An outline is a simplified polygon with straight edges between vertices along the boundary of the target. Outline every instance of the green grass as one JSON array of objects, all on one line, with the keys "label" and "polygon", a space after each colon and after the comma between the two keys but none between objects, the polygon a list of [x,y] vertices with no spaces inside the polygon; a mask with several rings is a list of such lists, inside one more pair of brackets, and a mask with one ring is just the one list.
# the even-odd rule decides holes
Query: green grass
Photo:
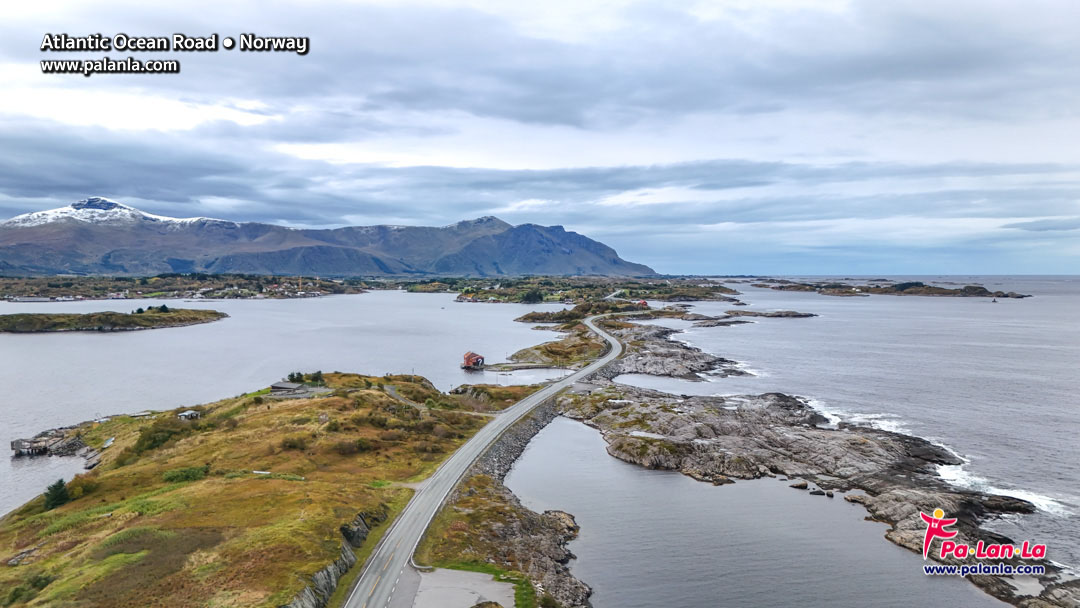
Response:
[{"label": "green grass", "polygon": [[75,577],[65,580],[61,580],[46,587],[40,597],[45,602],[38,605],[50,605],[53,601],[65,596],[69,596],[81,589],[107,576],[111,573],[140,562],[150,551],[144,550],[134,553],[117,553],[96,561],[89,567],[82,569]]},{"label": "green grass", "polygon": [[378,489],[389,486],[392,482],[384,480],[376,480],[369,483],[368,486],[374,489]]},{"label": "green grass", "polygon": [[163,540],[175,536],[175,533],[147,526],[140,526],[122,530],[109,536],[98,545],[102,548],[107,548],[119,545],[128,541],[135,540]]},{"label": "green grass", "polygon": [[120,503],[113,503],[67,514],[61,517],[54,522],[45,527],[38,535],[43,538],[49,536],[75,528],[87,522],[96,517],[119,509],[123,505]]},{"label": "green grass", "polygon": [[184,484],[173,484],[137,496],[126,502],[120,502],[101,505],[59,516],[53,512],[45,512],[26,519],[23,524],[32,523],[36,521],[55,519],[44,528],[38,535],[43,538],[78,527],[102,515],[123,509],[141,514],[160,513],[183,506],[178,499],[159,501],[152,501],[148,499],[176,489]]},{"label": "green grass", "polygon": [[529,580],[523,575],[506,571],[488,563],[465,561],[447,561],[438,563],[434,567],[491,574],[496,581],[513,583],[515,590],[515,608],[536,608],[537,602],[535,589]]}]

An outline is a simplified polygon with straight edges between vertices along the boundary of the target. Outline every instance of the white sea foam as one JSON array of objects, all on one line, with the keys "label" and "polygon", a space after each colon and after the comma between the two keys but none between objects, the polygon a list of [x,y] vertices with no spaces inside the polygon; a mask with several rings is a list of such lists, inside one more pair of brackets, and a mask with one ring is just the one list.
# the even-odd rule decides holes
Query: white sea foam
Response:
[{"label": "white sea foam", "polygon": [[[1003,488],[995,485],[989,480],[964,469],[971,461],[946,445],[939,442],[932,442],[963,461],[960,465],[938,465],[938,474],[942,479],[954,487],[1013,497],[1028,501],[1035,505],[1037,509],[1054,515],[1065,516],[1073,514],[1071,510],[1055,498],[1026,490]],[[829,426],[834,428],[842,421],[857,424],[862,424],[887,431],[908,434],[899,418],[895,415],[886,413],[872,414],[856,414],[828,407],[822,400],[808,399],[807,403],[829,420]]]},{"label": "white sea foam", "polygon": [[826,403],[820,400],[811,398],[806,400],[807,405],[808,405],[822,415],[828,420],[826,427],[829,428],[836,428],[842,420],[841,414],[828,407]]},{"label": "white sea foam", "polygon": [[938,475],[949,484],[959,488],[979,491],[984,493],[1008,496],[1025,500],[1032,503],[1040,510],[1054,515],[1063,516],[1071,515],[1072,511],[1055,498],[1025,490],[1003,488],[996,486],[989,480],[965,470],[968,461],[961,456],[965,463],[958,465],[938,465]]},{"label": "white sea foam", "polygon": [[735,366],[739,370],[756,377],[764,377],[769,375],[765,372],[751,367],[747,364],[742,362],[737,362]]},{"label": "white sea foam", "polygon": [[885,412],[877,413],[854,413],[841,410],[834,410],[834,413],[838,415],[846,422],[857,425],[864,426],[890,432],[906,434],[910,434],[901,418],[894,414]]},{"label": "white sea foam", "polygon": [[841,422],[846,422],[850,424],[872,428],[885,431],[906,434],[910,434],[902,419],[898,415],[886,412],[874,413],[867,413],[853,412],[844,409],[832,407],[822,400],[807,397],[806,402],[829,420],[828,426],[834,428]]}]

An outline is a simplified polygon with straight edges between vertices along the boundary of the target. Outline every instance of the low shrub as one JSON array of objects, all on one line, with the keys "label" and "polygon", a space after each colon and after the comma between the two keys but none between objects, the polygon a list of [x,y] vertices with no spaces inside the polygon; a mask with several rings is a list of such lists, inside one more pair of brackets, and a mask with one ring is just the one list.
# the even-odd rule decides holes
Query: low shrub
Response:
[{"label": "low shrub", "polygon": [[281,448],[289,450],[305,450],[307,447],[307,437],[303,435],[291,435],[282,439],[281,444]]},{"label": "low shrub", "polygon": [[380,433],[379,438],[384,441],[400,441],[406,438],[406,433],[402,431],[398,430],[388,430]]},{"label": "low shrub", "polygon": [[197,481],[205,478],[209,472],[210,467],[208,464],[201,467],[188,467],[170,470],[163,473],[162,477],[165,482],[171,483]]},{"label": "low shrub", "polygon": [[442,452],[441,447],[437,442],[429,441],[422,441],[413,446],[414,451],[420,453],[429,453],[429,454]]},{"label": "low shrub", "polygon": [[179,439],[188,435],[194,430],[190,422],[176,418],[170,415],[165,415],[140,431],[140,435],[133,447],[133,451],[138,454],[160,447],[171,441]]},{"label": "low shrub", "polygon": [[67,484],[68,490],[71,500],[75,500],[96,490],[99,484],[85,475],[77,475],[72,481]]},{"label": "low shrub", "polygon": [[340,441],[334,444],[333,448],[338,454],[345,455],[350,455],[368,451],[374,449],[372,442],[366,439],[360,438],[361,439]]}]

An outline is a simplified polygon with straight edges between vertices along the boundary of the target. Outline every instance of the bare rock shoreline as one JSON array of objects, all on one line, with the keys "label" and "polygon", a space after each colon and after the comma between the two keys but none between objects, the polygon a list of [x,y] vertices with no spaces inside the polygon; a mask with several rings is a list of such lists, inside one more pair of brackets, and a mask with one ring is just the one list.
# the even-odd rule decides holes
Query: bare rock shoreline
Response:
[{"label": "bare rock shoreline", "polygon": [[670,340],[670,336],[680,331],[660,326],[635,324],[618,330],[619,337],[626,346],[628,355],[613,362],[596,374],[609,380],[623,374],[640,374],[678,378],[700,382],[704,373],[720,377],[749,375],[739,367],[737,362],[713,355],[696,348]]}]

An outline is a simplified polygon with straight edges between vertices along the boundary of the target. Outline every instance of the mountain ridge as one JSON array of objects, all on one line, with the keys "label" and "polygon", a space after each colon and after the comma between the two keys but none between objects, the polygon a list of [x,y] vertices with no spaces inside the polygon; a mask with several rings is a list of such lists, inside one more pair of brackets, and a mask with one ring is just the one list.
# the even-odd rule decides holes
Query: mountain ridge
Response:
[{"label": "mountain ridge", "polygon": [[623,260],[611,247],[562,227],[533,224],[512,225],[491,215],[439,227],[380,225],[320,229],[288,227],[255,222],[239,222],[202,217],[176,218],[151,214],[103,197],[90,197],[66,207],[28,213],[0,222],[0,273],[10,275],[100,274],[149,275],[164,272],[188,272],[270,274],[319,274],[327,276],[401,276],[408,275],[517,276],[532,274],[571,275],[642,276],[656,274],[650,267]]}]

